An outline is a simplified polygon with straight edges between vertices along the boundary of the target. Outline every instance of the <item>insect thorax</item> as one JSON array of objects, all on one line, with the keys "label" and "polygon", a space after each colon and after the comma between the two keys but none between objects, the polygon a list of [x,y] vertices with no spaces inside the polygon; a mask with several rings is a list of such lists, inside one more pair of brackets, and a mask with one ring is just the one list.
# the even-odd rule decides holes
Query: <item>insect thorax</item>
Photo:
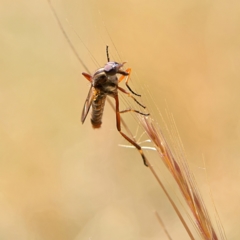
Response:
[{"label": "insect thorax", "polygon": [[112,75],[110,75],[104,72],[104,70],[100,69],[94,74],[92,84],[94,88],[100,91],[100,95],[110,95],[115,94],[117,93],[118,79],[116,74]]}]

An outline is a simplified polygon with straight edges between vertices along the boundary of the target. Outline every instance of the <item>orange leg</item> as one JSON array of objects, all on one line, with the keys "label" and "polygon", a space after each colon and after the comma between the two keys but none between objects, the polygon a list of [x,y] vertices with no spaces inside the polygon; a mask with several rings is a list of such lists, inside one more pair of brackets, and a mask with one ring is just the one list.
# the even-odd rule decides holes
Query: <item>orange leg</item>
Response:
[{"label": "orange leg", "polygon": [[[130,78],[131,72],[131,68],[129,68],[125,71],[129,74],[126,76],[126,80],[125,83],[130,92],[134,94],[135,95],[140,97],[141,95],[136,93],[132,90],[128,84],[128,82]],[[121,76],[118,81],[119,84],[122,80],[123,80],[125,76]]]},{"label": "orange leg", "polygon": [[138,145],[135,141],[130,138],[125,134],[121,131],[121,121],[119,107],[119,102],[118,95],[115,95],[114,97],[116,104],[116,119],[117,129],[124,138],[130,143],[134,146],[135,146],[137,150],[138,150],[142,157],[144,165],[148,167],[147,160],[140,145]]},{"label": "orange leg", "polygon": [[[118,84],[119,83],[126,77],[125,75],[121,75],[118,80]],[[125,71],[126,72],[129,74],[127,75],[128,77],[131,73],[131,69],[130,68]]]}]

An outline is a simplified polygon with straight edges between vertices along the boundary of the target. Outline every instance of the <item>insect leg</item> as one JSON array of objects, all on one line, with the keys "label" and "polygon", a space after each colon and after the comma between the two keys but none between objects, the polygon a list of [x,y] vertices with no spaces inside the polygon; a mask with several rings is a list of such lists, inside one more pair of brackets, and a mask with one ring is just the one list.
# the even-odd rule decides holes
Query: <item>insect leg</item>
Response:
[{"label": "insect leg", "polygon": [[[132,90],[128,84],[128,82],[130,78],[131,72],[131,68],[128,68],[125,72],[129,73],[128,74],[126,77],[126,79],[125,83],[130,92],[137,96],[141,97],[141,95],[136,93]],[[125,76],[121,76],[118,81],[119,84],[122,80],[123,80]]]},{"label": "insect leg", "polygon": [[146,107],[140,103],[137,99],[133,97],[131,93],[128,92],[124,89],[118,86],[118,89],[129,96],[130,97],[139,105],[145,109]]},{"label": "insect leg", "polygon": [[137,110],[131,109],[128,109],[120,111],[120,113],[133,112],[146,116],[147,116],[151,115],[148,113],[146,114],[141,112]]},{"label": "insect leg", "polygon": [[117,129],[124,138],[130,143],[134,146],[135,146],[137,150],[138,150],[142,157],[144,165],[148,167],[147,160],[140,145],[139,145],[125,134],[121,131],[121,121],[119,107],[119,100],[118,95],[115,95],[114,97],[116,104],[116,119]]}]

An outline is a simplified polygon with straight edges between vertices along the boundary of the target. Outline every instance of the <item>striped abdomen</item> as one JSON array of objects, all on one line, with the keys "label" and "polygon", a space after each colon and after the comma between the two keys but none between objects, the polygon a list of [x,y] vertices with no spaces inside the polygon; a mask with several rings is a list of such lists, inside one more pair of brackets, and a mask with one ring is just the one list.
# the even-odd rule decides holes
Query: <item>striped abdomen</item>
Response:
[{"label": "striped abdomen", "polygon": [[95,128],[100,128],[102,123],[102,119],[103,113],[106,97],[105,93],[104,95],[99,94],[101,95],[97,96],[95,100],[93,100],[92,105],[92,114],[91,119],[92,127]]}]

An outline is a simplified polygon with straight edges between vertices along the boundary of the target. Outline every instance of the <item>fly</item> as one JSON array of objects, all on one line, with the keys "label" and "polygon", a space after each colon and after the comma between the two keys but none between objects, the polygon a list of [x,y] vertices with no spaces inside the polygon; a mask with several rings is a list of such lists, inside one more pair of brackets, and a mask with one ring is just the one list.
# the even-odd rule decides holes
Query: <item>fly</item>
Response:
[{"label": "fly", "polygon": [[[150,115],[133,109],[129,109],[121,111],[119,111],[119,105],[118,90],[122,92],[130,97],[139,105],[144,108],[146,108],[132,95],[141,96],[132,91],[128,84],[129,78],[131,73],[131,69],[129,67],[125,72],[122,68],[125,62],[122,63],[112,62],[110,60],[108,52],[108,45],[106,48],[107,58],[107,62],[103,68],[99,68],[93,75],[86,73],[82,73],[85,78],[91,83],[91,86],[83,108],[81,119],[83,124],[91,107],[92,107],[91,121],[93,128],[100,128],[102,123],[102,118],[106,97],[109,96],[113,97],[115,100],[115,105],[116,121],[117,129],[123,137],[137,149],[141,155],[145,166],[148,166],[146,158],[140,145],[139,145],[133,140],[121,131],[121,120],[120,113],[133,112],[146,116]],[[48,0],[49,5],[54,16],[63,34],[77,58],[87,71],[88,70],[86,66],[78,54],[64,29],[54,8],[51,3],[51,0]],[[117,85],[126,77],[125,83],[130,92],[129,92]],[[118,79],[117,74],[121,75]]]},{"label": "fly", "polygon": [[[108,52],[108,45],[106,48],[107,58],[107,62],[104,67],[97,69],[93,75],[86,73],[81,73],[91,84],[91,86],[83,108],[81,119],[83,124],[91,107],[92,107],[91,119],[92,127],[95,128],[100,128],[102,123],[102,119],[105,103],[106,97],[109,96],[113,97],[115,100],[115,105],[116,121],[117,129],[122,136],[138,150],[142,157],[145,166],[147,166],[146,158],[144,154],[140,145],[139,145],[124,133],[122,132],[121,127],[121,120],[120,113],[133,112],[146,116],[150,115],[133,109],[129,109],[121,111],[119,111],[119,103],[118,90],[122,92],[130,97],[138,104],[142,107],[146,108],[132,95],[141,96],[130,89],[128,83],[131,71],[129,67],[125,72],[122,68],[125,62],[122,63],[112,62],[110,60]],[[117,85],[126,77],[125,83],[130,92],[129,92]],[[118,79],[117,74],[121,75]]]}]

